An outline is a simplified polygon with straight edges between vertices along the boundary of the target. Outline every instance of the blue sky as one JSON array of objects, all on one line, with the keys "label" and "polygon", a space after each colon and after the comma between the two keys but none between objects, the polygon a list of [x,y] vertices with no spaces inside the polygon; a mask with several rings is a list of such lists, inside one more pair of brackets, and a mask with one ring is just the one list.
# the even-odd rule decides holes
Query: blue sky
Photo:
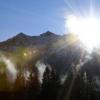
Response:
[{"label": "blue sky", "polygon": [[[49,30],[58,34],[63,34],[66,32],[65,25],[65,12],[66,14],[75,13],[80,14],[84,14],[85,11],[87,11],[86,13],[88,13],[88,10],[86,9],[89,9],[90,1],[92,0],[0,0],[0,41],[6,40],[7,39],[15,35],[20,32],[23,32],[30,35],[39,35],[39,34]],[[97,8],[99,9],[100,0],[93,0],[97,2],[94,3]]]}]

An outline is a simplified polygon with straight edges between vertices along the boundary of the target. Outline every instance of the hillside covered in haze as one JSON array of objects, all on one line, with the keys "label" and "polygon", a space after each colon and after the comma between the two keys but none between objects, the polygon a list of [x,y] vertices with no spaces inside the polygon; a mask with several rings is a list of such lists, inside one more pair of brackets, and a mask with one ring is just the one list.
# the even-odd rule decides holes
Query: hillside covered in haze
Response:
[{"label": "hillside covered in haze", "polygon": [[41,36],[29,36],[23,33],[19,33],[19,34],[5,41],[1,42],[0,43],[0,97],[4,99],[1,100],[12,100],[22,100],[75,100],[76,97],[77,99],[78,100],[93,100],[90,98],[96,98],[96,100],[99,100],[100,96],[99,97],[100,89],[100,75],[99,77],[100,69],[100,62],[99,57],[100,59],[99,49],[94,51],[90,54],[86,51],[85,47],[76,36],[72,34],[60,35],[56,35],[56,34],[49,31],[46,32],[39,35]]}]

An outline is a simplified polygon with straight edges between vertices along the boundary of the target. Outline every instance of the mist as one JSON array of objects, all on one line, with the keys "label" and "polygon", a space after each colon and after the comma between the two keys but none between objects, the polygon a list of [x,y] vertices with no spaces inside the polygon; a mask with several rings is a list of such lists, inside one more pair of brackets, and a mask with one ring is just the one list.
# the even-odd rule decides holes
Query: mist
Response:
[{"label": "mist", "polygon": [[43,62],[39,61],[37,61],[36,66],[38,70],[39,74],[39,77],[38,78],[41,83],[42,83],[43,75],[46,68],[46,66]]},{"label": "mist", "polygon": [[7,77],[9,81],[9,82],[14,83],[15,79],[16,81],[17,74],[17,70],[14,63],[13,64],[12,60],[3,55],[2,55],[0,59],[0,60],[4,62],[6,66],[7,76]]}]

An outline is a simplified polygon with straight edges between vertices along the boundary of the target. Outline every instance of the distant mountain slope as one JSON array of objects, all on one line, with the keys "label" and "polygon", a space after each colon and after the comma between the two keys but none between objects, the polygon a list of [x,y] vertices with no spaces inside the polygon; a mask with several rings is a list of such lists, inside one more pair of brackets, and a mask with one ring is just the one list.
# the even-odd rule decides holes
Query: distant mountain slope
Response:
[{"label": "distant mountain slope", "polygon": [[56,69],[58,73],[64,74],[64,71],[65,73],[67,69],[68,71],[69,66],[71,66],[73,61],[73,65],[76,61],[77,64],[81,56],[83,51],[83,47],[79,44],[81,44],[77,38],[76,40],[76,37],[71,34],[64,35],[60,36],[61,35],[56,35],[56,34],[49,31],[46,32],[39,35],[41,36],[29,36],[23,33],[19,33],[19,34],[11,38],[6,41],[0,43],[0,50],[5,51],[9,51],[9,52],[17,50],[19,48],[34,48],[38,50],[38,54],[36,55],[38,55],[40,60],[42,59],[44,62],[49,64],[54,68]]}]

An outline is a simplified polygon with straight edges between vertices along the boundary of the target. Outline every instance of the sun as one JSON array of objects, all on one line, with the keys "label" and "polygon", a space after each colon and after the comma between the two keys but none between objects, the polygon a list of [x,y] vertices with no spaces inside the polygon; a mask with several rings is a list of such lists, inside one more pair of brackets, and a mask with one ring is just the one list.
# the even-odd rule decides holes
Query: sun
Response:
[{"label": "sun", "polygon": [[89,51],[90,50],[91,50],[96,46],[100,44],[100,21],[97,17],[91,16],[87,17],[77,16],[71,15],[67,17],[66,24],[67,28],[69,32],[77,35],[81,42],[83,42],[83,43]]}]

